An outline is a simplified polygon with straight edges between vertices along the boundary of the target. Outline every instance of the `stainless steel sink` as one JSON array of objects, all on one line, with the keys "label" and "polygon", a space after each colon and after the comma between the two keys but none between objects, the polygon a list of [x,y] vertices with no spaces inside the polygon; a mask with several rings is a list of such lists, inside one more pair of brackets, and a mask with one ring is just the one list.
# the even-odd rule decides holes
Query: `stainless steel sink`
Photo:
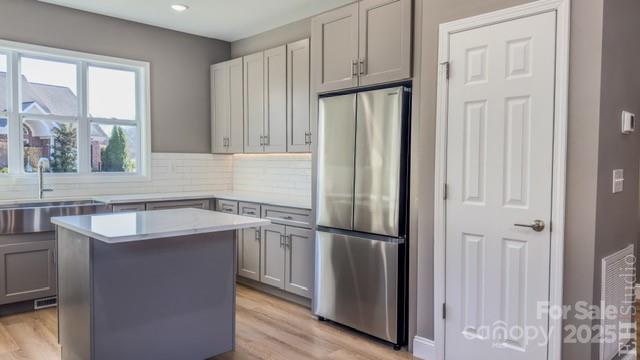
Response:
[{"label": "stainless steel sink", "polygon": [[90,200],[81,200],[79,201],[52,201],[34,202],[0,205],[0,235],[45,232],[52,231],[56,228],[50,221],[51,217],[91,214],[111,211],[110,207],[106,204]]}]

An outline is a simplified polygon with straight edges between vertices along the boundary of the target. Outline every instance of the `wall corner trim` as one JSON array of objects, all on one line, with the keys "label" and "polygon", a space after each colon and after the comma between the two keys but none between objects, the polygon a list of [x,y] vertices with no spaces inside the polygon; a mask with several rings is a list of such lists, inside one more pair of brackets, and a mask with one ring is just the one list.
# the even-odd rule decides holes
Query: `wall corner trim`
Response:
[{"label": "wall corner trim", "polygon": [[420,359],[425,360],[429,360],[436,359],[436,351],[435,342],[432,340],[418,336],[415,336],[413,340],[413,356]]}]

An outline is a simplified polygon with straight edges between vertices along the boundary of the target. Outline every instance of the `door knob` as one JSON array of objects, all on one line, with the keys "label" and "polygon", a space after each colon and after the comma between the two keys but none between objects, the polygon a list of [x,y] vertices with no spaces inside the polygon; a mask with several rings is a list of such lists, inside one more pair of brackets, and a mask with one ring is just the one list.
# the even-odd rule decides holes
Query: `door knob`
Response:
[{"label": "door knob", "polygon": [[528,224],[514,224],[514,226],[519,227],[525,227],[530,228],[537,232],[541,232],[545,229],[545,225],[544,221],[540,220],[535,220],[532,224],[526,225]]}]

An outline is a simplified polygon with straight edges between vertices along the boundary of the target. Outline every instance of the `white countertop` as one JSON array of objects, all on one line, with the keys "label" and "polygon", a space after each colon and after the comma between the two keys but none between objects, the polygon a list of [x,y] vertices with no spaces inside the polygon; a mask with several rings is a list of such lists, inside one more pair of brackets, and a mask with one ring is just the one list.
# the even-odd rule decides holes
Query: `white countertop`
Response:
[{"label": "white countertop", "polygon": [[174,193],[154,193],[134,194],[114,195],[94,196],[90,199],[108,204],[117,204],[141,202],[171,201],[182,200],[207,199],[215,198],[216,194],[212,192],[176,192]]},{"label": "white countertop", "polygon": [[59,217],[52,218],[52,223],[83,235],[111,244],[129,242],[216,232],[263,226],[270,224],[269,220],[198,209],[172,209],[164,210],[124,213],[116,213]]},{"label": "white countertop", "polygon": [[165,193],[134,194],[126,195],[111,195],[90,197],[91,199],[108,204],[117,204],[141,202],[171,201],[180,200],[209,199],[215,198],[266,204],[278,206],[301,208],[302,209],[311,209],[311,202],[310,198],[306,198],[282,195],[266,193],[250,192],[224,191],[220,192],[187,192]]}]

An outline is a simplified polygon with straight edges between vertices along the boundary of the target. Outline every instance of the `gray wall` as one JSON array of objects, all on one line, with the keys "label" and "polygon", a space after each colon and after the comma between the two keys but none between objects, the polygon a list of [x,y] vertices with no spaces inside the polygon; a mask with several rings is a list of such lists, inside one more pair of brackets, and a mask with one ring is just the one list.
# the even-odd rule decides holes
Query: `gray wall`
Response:
[{"label": "gray wall", "polygon": [[205,153],[210,152],[210,95],[209,65],[230,58],[230,46],[227,42],[205,38],[122,20],[42,3],[32,0],[1,0],[0,21],[0,38],[4,39],[104,55],[147,61],[151,63],[151,108],[152,150],[156,152],[182,152]]},{"label": "gray wall", "polygon": [[[640,160],[640,134],[622,135],[620,131],[621,111],[626,110],[640,115],[640,69],[638,62],[640,58],[640,31],[637,26],[636,16],[640,13],[640,3],[636,0],[604,0],[602,66],[600,112],[597,210],[595,254],[594,260],[595,278],[593,289],[594,303],[600,300],[601,275],[600,268],[601,259],[629,245],[638,242],[638,211]],[[612,194],[612,173],[614,169],[624,169],[625,175],[624,193]],[[598,359],[598,344],[592,346],[592,359]]]},{"label": "gray wall", "polygon": [[246,55],[279,46],[291,42],[311,37],[311,18],[307,18],[248,38],[235,41],[231,43],[231,57],[234,58]]}]

